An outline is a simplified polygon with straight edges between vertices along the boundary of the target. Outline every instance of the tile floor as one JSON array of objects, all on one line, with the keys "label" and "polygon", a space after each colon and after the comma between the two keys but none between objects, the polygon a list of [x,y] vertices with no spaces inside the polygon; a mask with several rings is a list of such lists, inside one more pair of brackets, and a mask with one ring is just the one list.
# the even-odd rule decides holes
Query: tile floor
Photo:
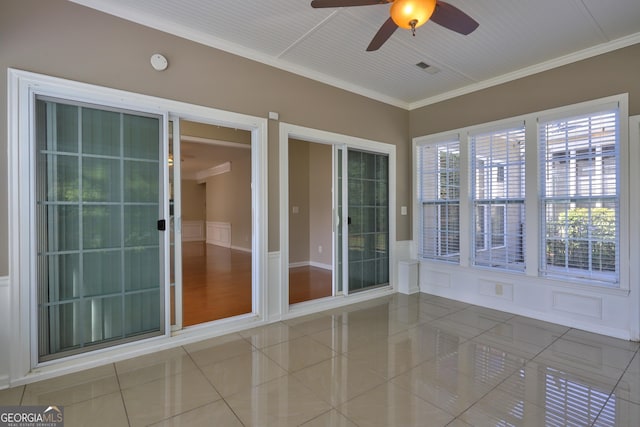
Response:
[{"label": "tile floor", "polygon": [[640,345],[424,294],[398,295],[241,332],[17,388],[0,391],[0,405],[63,404],[66,426],[306,426],[484,426],[507,425],[640,426]]}]

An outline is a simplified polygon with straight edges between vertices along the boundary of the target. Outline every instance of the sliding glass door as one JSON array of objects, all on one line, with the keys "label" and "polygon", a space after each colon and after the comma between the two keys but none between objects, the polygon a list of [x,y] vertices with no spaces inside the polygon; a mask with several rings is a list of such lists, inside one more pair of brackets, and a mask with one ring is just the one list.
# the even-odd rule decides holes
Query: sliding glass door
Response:
[{"label": "sliding glass door", "polygon": [[160,186],[164,168],[161,154],[163,120],[160,116],[71,102],[39,96],[36,100],[36,180],[35,184],[37,243],[37,317],[38,361],[44,361],[164,333],[164,293],[162,229],[162,206]]},{"label": "sliding glass door", "polygon": [[348,292],[352,293],[389,284],[389,163],[387,154],[381,154],[349,149],[347,154],[348,234]]}]

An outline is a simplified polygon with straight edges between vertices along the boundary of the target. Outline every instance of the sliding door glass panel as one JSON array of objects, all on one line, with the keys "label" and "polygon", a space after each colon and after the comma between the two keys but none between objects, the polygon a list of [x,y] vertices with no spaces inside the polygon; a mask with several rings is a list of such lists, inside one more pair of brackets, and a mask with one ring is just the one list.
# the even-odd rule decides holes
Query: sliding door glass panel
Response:
[{"label": "sliding door glass panel", "polygon": [[349,214],[348,257],[349,293],[389,284],[389,234],[388,211],[389,207],[388,162],[388,156],[384,155],[353,150],[348,150],[348,210]]},{"label": "sliding door glass panel", "polygon": [[161,233],[156,228],[161,212],[159,183],[161,174],[160,154],[162,121],[160,117],[91,107],[54,99],[40,98],[36,102],[36,196],[37,252],[38,359],[43,361],[162,333]]}]

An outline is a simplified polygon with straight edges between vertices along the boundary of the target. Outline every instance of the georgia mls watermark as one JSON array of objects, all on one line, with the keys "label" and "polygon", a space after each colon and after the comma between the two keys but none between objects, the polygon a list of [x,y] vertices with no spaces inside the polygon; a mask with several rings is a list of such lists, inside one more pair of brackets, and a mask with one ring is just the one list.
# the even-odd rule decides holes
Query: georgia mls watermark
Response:
[{"label": "georgia mls watermark", "polygon": [[64,427],[64,422],[63,407],[59,406],[0,406],[0,427]]}]

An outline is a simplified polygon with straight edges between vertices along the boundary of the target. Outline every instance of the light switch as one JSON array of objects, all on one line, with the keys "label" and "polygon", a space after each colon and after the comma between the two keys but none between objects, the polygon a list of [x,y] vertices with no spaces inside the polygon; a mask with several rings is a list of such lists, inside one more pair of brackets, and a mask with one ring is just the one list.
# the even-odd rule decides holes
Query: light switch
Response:
[{"label": "light switch", "polygon": [[298,214],[299,212],[299,207],[297,206],[292,206],[292,213],[294,214]]},{"label": "light switch", "polygon": [[407,215],[407,206],[401,206],[401,215]]}]

